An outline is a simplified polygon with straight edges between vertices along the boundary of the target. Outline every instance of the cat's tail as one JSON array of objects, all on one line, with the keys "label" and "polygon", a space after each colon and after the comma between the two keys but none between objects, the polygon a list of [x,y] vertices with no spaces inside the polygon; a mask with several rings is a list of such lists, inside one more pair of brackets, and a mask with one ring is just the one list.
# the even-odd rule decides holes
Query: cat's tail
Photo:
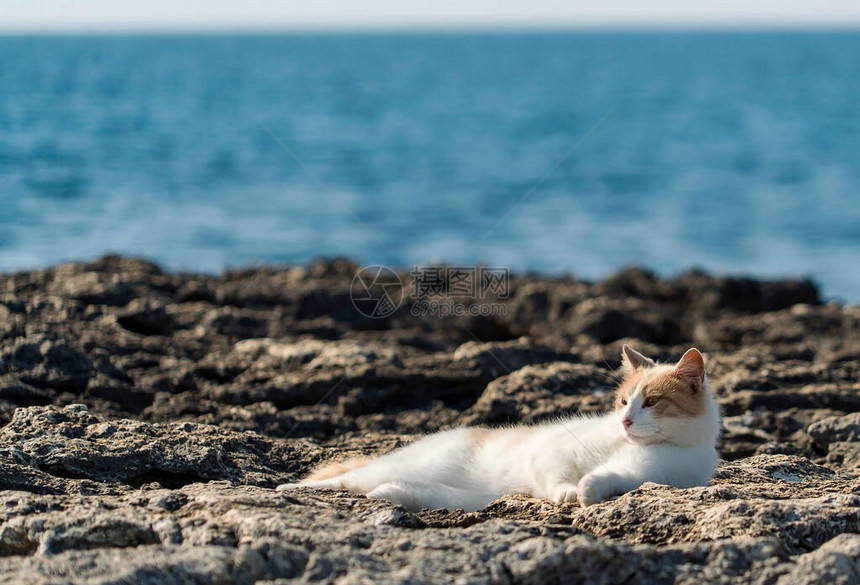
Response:
[{"label": "cat's tail", "polygon": [[361,468],[369,464],[373,460],[366,457],[354,457],[346,460],[325,465],[317,468],[309,475],[298,482],[280,485],[276,488],[276,492],[289,491],[299,488],[304,487],[327,489],[344,489],[350,487],[343,480],[343,475],[347,473]]},{"label": "cat's tail", "polygon": [[346,460],[325,465],[317,468],[309,475],[305,478],[301,480],[300,484],[304,484],[308,482],[318,482],[336,477],[353,470],[366,466],[372,460],[367,457],[355,457]]}]

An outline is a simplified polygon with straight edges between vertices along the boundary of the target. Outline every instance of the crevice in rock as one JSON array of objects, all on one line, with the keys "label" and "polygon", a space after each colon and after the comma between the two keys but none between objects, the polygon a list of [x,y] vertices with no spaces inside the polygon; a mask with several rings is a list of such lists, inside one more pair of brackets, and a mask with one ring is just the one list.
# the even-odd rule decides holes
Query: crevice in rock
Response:
[{"label": "crevice in rock", "polygon": [[91,476],[83,472],[69,469],[61,465],[40,463],[36,465],[38,470],[60,478],[69,479],[92,479]]},{"label": "crevice in rock", "polygon": [[190,484],[209,481],[194,470],[183,471],[171,471],[160,469],[153,469],[128,478],[123,482],[135,488],[139,488],[144,485],[153,483],[157,483],[165,488],[172,489],[178,489]]}]

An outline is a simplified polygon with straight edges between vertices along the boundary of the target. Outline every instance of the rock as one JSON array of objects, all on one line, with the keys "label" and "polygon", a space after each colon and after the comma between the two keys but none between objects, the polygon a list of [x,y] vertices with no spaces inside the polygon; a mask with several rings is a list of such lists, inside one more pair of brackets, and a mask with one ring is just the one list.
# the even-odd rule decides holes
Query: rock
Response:
[{"label": "rock", "polygon": [[14,303],[0,301],[0,339],[18,337],[25,334],[25,326],[26,320],[20,308]]},{"label": "rock", "polygon": [[828,418],[810,425],[807,432],[819,448],[826,449],[831,443],[840,442],[860,442],[860,411],[849,415]]},{"label": "rock", "polygon": [[856,321],[843,308],[832,305],[817,306],[797,305],[788,309],[744,316],[741,318],[705,318],[706,313],[693,313],[692,335],[699,344],[740,345],[767,344],[778,347],[805,345],[812,336],[838,336],[840,332],[845,332],[849,341],[852,337],[851,330],[856,330]]},{"label": "rock", "polygon": [[798,557],[790,571],[779,578],[778,585],[812,584],[828,585],[832,584],[845,585],[853,583],[860,583],[860,535],[852,534],[840,534],[824,544],[816,550]]},{"label": "rock", "polygon": [[611,404],[612,394],[606,389],[612,384],[606,373],[594,366],[561,362],[527,366],[491,382],[474,405],[465,412],[461,420],[462,424],[495,424],[525,422],[533,422],[565,413],[582,412],[594,412]]},{"label": "rock", "polygon": [[[62,481],[85,479],[103,483],[107,490],[122,491],[154,482],[166,487],[177,487],[191,483],[217,479],[272,486],[295,475],[303,467],[300,462],[314,457],[314,447],[277,445],[253,433],[224,432],[214,427],[192,423],[151,424],[129,420],[103,421],[92,415],[84,405],[72,405],[61,409],[49,406],[18,409],[10,423],[0,431],[0,445],[8,446],[7,456],[27,466],[32,474],[43,472],[58,478],[49,488],[53,493],[88,491],[88,484]],[[26,483],[10,473],[0,480],[0,487],[11,479],[11,487],[21,488]]]},{"label": "rock", "polygon": [[[0,422],[8,423],[0,432],[0,580],[4,583],[340,583],[622,583],[789,585],[793,583],[857,583],[860,499],[860,307],[822,303],[808,281],[765,281],[691,273],[668,280],[635,266],[596,282],[511,274],[508,294],[482,300],[502,309],[489,316],[411,316],[409,300],[388,319],[369,319],[355,312],[348,294],[359,265],[341,259],[316,261],[306,266],[233,270],[218,276],[166,273],[147,261],[111,256],[96,261],[0,276]],[[320,463],[386,452],[429,432],[464,424],[532,423],[570,412],[591,413],[611,406],[621,347],[625,342],[662,361],[675,360],[694,343],[705,353],[712,389],[724,413],[724,431],[718,447],[724,461],[709,486],[683,490],[651,484],[587,509],[512,493],[474,513],[440,509],[414,512],[345,492],[318,490],[275,493],[272,486],[302,477]]]},{"label": "rock", "polygon": [[573,525],[599,536],[618,538],[634,543],[683,542],[700,542],[741,537],[775,537],[787,550],[797,553],[814,549],[838,534],[860,530],[860,497],[849,493],[860,484],[857,480],[839,480],[830,470],[817,466],[803,459],[777,455],[754,457],[739,465],[726,466],[719,470],[713,486],[684,490],[648,484],[613,501],[588,508],[573,517]]},{"label": "rock", "polygon": [[110,274],[101,274],[94,272],[71,273],[67,278],[58,273],[58,278],[53,282],[49,289],[51,293],[61,297],[72,299],[86,304],[99,305],[124,306],[134,298],[134,292],[131,286],[115,278]]},{"label": "rock", "polygon": [[573,537],[561,543],[552,542],[548,539],[536,538],[518,543],[506,554],[505,565],[516,583],[543,584],[562,584],[576,582],[584,582],[608,585],[635,580],[658,584],[693,584],[709,582],[730,583],[745,578],[751,583],[766,583],[779,573],[770,566],[781,562],[785,567],[787,559],[773,540],[745,540],[715,544],[711,547],[695,546],[669,546],[659,550],[648,547],[620,545],[613,543],[597,543],[584,537]]},{"label": "rock", "polygon": [[251,311],[232,308],[221,308],[211,310],[205,314],[196,329],[196,336],[201,337],[216,334],[223,335],[233,339],[245,339],[265,336],[269,327],[266,321],[258,317]]},{"label": "rock", "polygon": [[40,336],[28,336],[17,339],[0,349],[0,374],[9,374],[16,380],[33,387],[80,393],[85,389],[94,372],[92,361],[83,353],[74,349],[65,342]]},{"label": "rock", "polygon": [[175,322],[164,306],[151,303],[146,300],[136,299],[117,315],[117,321],[121,327],[129,331],[143,335],[169,335],[175,330]]},{"label": "rock", "polygon": [[668,300],[677,298],[679,294],[678,287],[657,277],[655,273],[638,266],[631,266],[611,275],[601,282],[595,284],[592,294],[596,296],[604,296],[623,299],[631,298]]},{"label": "rock", "polygon": [[0,561],[0,573],[7,584],[29,584],[56,583],[55,574],[74,574],[77,582],[90,583],[114,582],[174,584],[179,585],[192,582],[251,584],[274,578],[289,578],[291,573],[283,571],[283,560],[277,557],[270,559],[263,557],[259,551],[248,547],[235,548],[212,545],[196,548],[142,546],[135,548],[131,554],[125,549],[110,548],[87,551],[77,551],[46,557],[30,557],[24,565]]},{"label": "rock", "polygon": [[[157,489],[94,498],[71,495],[35,495],[22,492],[0,493],[0,578],[7,583],[49,583],[56,574],[73,574],[82,582],[159,580],[171,584],[190,580],[247,583],[282,578],[305,584],[338,575],[343,583],[394,583],[419,579],[436,583],[475,582],[551,583],[590,582],[613,584],[634,577],[656,583],[771,583],[803,575],[811,583],[857,573],[857,536],[845,533],[827,541],[814,551],[793,553],[784,549],[777,537],[741,535],[717,540],[700,532],[677,542],[656,544],[638,543],[635,533],[611,540],[586,534],[575,527],[547,523],[534,514],[536,507],[567,509],[582,517],[588,510],[510,496],[466,521],[457,512],[435,513],[436,527],[391,504],[332,492],[301,491],[286,495],[256,487],[233,487],[218,483],[188,485],[175,490]],[[710,512],[731,501],[715,493],[700,520],[704,526]],[[595,507],[616,508],[624,498]]]},{"label": "rock", "polygon": [[704,312],[713,312],[728,309],[741,312],[754,313],[762,313],[786,309],[798,304],[816,305],[820,303],[817,287],[809,280],[760,281],[748,278],[726,277],[712,277],[701,272],[693,271],[679,277],[671,284],[687,289],[687,294],[692,300],[698,310]]},{"label": "rock", "polygon": [[836,442],[829,444],[827,455],[825,461],[830,467],[844,471],[856,473],[860,471],[860,445],[856,442]]},{"label": "rock", "polygon": [[574,335],[584,335],[603,345],[624,338],[635,338],[654,343],[667,345],[675,343],[681,339],[677,318],[666,308],[654,303],[650,303],[635,299],[616,300],[603,297],[585,300],[578,304],[569,318],[567,330]]},{"label": "rock", "polygon": [[491,379],[508,374],[525,366],[557,361],[565,361],[574,362],[579,361],[576,355],[569,353],[560,353],[545,345],[538,344],[527,338],[523,337],[513,341],[482,343],[471,341],[460,346],[454,351],[453,358],[458,361],[474,361]]}]

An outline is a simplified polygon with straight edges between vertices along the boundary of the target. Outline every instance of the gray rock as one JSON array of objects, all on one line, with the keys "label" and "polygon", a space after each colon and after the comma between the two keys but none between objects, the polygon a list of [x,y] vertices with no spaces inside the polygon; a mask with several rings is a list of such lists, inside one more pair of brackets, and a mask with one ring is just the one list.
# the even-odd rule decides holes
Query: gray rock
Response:
[{"label": "gray rock", "polygon": [[790,571],[779,578],[778,585],[847,585],[860,583],[860,535],[854,534],[840,534],[824,544],[816,550],[798,557]]},{"label": "gray rock", "polygon": [[92,361],[82,352],[75,349],[66,342],[39,335],[21,337],[0,348],[0,374],[11,374],[15,379],[31,386],[59,391],[82,392],[95,372]]},{"label": "gray rock", "polygon": [[612,394],[609,390],[611,382],[606,373],[595,366],[562,362],[526,366],[491,382],[474,405],[465,412],[461,420],[463,424],[494,424],[524,422],[532,422],[545,418],[575,411],[586,412],[605,408],[611,404]]},{"label": "gray rock", "polygon": [[498,343],[481,343],[474,341],[467,342],[456,349],[453,355],[454,360],[476,362],[488,374],[491,379],[511,373],[527,365],[534,365],[552,362],[578,362],[579,358],[575,354],[557,352],[548,346],[536,343],[528,338],[523,337],[513,341]]},{"label": "gray rock", "polygon": [[117,322],[123,328],[131,332],[143,335],[171,335],[175,329],[176,325],[174,320],[163,305],[143,299],[135,299],[117,315]]},{"label": "gray rock", "polygon": [[[595,519],[574,505],[562,505],[515,496],[506,497],[478,514],[438,511],[412,515],[390,504],[342,493],[305,490],[285,495],[264,488],[231,486],[223,482],[187,485],[177,490],[154,489],[109,496],[90,497],[3,492],[0,496],[0,576],[7,583],[55,583],[65,575],[74,575],[77,583],[105,583],[119,581],[181,583],[191,581],[251,583],[275,579],[295,579],[299,582],[378,583],[426,582],[441,583],[618,583],[634,577],[650,583],[766,583],[821,582],[828,577],[845,584],[857,571],[857,537],[846,532],[822,543],[806,542],[793,552],[784,548],[779,525],[771,526],[769,535],[758,534],[761,524],[754,521],[738,524],[733,535],[696,530],[714,522],[728,501],[737,509],[742,502],[753,512],[761,498],[737,485],[737,499],[726,499],[724,494],[701,497],[701,491],[674,490],[673,502],[662,509],[658,501],[667,499],[667,488],[646,487],[641,495],[600,504],[606,518],[628,521],[634,532],[645,524],[665,525],[661,511],[680,507],[693,524],[677,527],[676,538],[646,544],[633,532],[609,537],[584,533],[575,526],[548,523],[548,514],[566,512],[584,526]],[[828,524],[824,509],[812,518],[813,504],[786,499],[780,502],[811,524]],[[639,521],[618,516],[637,498],[653,502]]]},{"label": "gray rock", "polygon": [[831,443],[842,442],[860,442],[860,411],[843,416],[829,418],[810,425],[807,431],[817,446],[826,449]]},{"label": "gray rock", "polygon": [[273,486],[305,467],[301,461],[313,458],[317,448],[300,443],[276,444],[253,433],[226,432],[215,427],[190,422],[161,424],[153,424],[130,420],[104,421],[92,415],[85,405],[73,405],[61,409],[49,406],[18,409],[10,423],[0,431],[3,458],[11,465],[0,479],[0,487],[23,488],[34,474],[46,481],[41,491],[65,492],[90,491],[91,483],[76,480],[91,480],[104,486],[107,491],[121,492],[131,488],[153,483],[168,487],[177,487],[191,483],[215,479],[223,479],[259,485]]},{"label": "gray rock", "polygon": [[[350,584],[619,583],[727,584],[858,583],[860,455],[857,427],[860,408],[860,307],[821,304],[814,286],[804,281],[760,281],[692,273],[668,280],[634,267],[595,284],[574,279],[511,275],[509,294],[483,299],[505,309],[490,317],[411,316],[408,301],[389,319],[371,320],[355,312],[348,293],[358,265],[344,260],[316,261],[304,267],[238,269],[219,276],[165,273],[146,261],[109,256],[94,262],[0,276],[0,423],[10,423],[0,431],[0,583],[325,583]],[[301,477],[318,463],[386,452],[426,433],[456,425],[538,421],[567,412],[592,412],[609,407],[623,342],[665,361],[675,359],[693,343],[705,352],[713,389],[726,417],[719,449],[725,461],[709,486],[685,490],[651,484],[587,509],[519,495],[507,495],[478,511],[426,510],[416,513],[347,492],[302,490],[283,495],[269,488]]]}]

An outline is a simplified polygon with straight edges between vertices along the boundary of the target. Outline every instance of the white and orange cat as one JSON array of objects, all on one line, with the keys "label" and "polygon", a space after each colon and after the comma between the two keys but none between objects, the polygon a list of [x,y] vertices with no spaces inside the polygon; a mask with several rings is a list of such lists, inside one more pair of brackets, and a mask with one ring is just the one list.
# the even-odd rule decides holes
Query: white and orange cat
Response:
[{"label": "white and orange cat", "polygon": [[278,486],[279,492],[300,487],[346,489],[391,501],[413,510],[424,508],[462,508],[468,511],[479,510],[504,494],[522,493],[563,502],[577,501],[585,507],[634,489],[647,481],[684,488],[708,484],[719,461],[715,445],[720,429],[720,411],[710,392],[703,357],[697,349],[689,349],[675,366],[658,364],[625,345],[622,352],[623,380],[617,390],[614,411],[600,416],[574,416],[536,425],[495,428],[459,428],[431,435],[376,459],[356,459],[319,468],[302,482]]}]

